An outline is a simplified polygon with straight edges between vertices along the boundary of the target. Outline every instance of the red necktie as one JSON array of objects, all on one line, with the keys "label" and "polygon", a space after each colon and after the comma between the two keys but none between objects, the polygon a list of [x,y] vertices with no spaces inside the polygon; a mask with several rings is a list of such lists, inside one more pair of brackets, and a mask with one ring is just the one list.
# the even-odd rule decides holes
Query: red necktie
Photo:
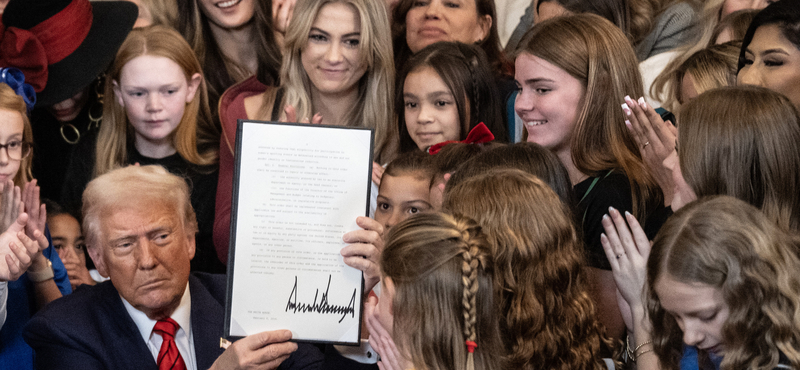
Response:
[{"label": "red necktie", "polygon": [[169,318],[157,321],[153,331],[161,335],[163,341],[158,355],[157,362],[159,370],[185,370],[186,367],[177,347],[174,336],[180,325],[171,318]]}]

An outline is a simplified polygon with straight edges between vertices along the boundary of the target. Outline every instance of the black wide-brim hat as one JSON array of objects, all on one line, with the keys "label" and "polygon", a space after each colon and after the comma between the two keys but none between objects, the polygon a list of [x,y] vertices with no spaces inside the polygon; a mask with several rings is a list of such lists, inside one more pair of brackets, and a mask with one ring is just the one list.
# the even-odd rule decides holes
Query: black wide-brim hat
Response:
[{"label": "black wide-brim hat", "polygon": [[[87,35],[76,49],[63,59],[48,66],[48,75],[46,84],[43,90],[37,93],[36,107],[49,106],[70,98],[91,84],[96,77],[105,71],[114,58],[118,49],[133,27],[138,15],[137,5],[127,1],[104,1],[102,2],[90,2],[92,9],[92,23]],[[29,29],[58,13],[73,1],[88,1],[86,0],[10,0],[3,14],[2,22],[5,27],[16,27],[22,29]],[[81,22],[79,18],[74,22]]]}]

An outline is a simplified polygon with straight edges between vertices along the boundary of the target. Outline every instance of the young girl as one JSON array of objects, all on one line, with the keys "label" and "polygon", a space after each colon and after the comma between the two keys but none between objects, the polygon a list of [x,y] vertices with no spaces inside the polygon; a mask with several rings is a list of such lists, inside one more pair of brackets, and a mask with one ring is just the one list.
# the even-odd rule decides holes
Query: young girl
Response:
[{"label": "young girl", "polygon": [[432,145],[446,141],[464,140],[472,128],[482,121],[499,141],[505,141],[505,134],[496,84],[485,55],[479,47],[461,43],[441,42],[429,46],[416,53],[405,65],[398,82],[398,91],[396,97],[396,107],[404,107],[402,113],[398,110],[398,130],[401,153],[418,149],[425,151]]},{"label": "young girl", "polygon": [[430,184],[435,172],[433,164],[429,155],[415,151],[400,156],[395,159],[386,167],[381,180],[374,219],[383,225],[385,233],[398,223],[415,214],[429,211],[433,209],[429,199],[430,195],[429,190]]},{"label": "young girl", "polygon": [[[504,347],[510,349],[505,363],[509,369],[585,369],[604,370],[606,366],[601,356],[601,349],[608,349],[611,342],[604,336],[604,330],[597,319],[594,305],[589,296],[587,280],[582,268],[585,263],[580,240],[575,230],[569,206],[540,178],[517,169],[503,168],[482,173],[453,184],[448,183],[445,194],[444,208],[449,212],[473,218],[478,222],[489,241],[495,263],[494,285],[501,310],[494,315],[500,326]],[[565,176],[563,169],[555,167],[553,173],[546,177]]]},{"label": "young girl", "polygon": [[614,280],[600,242],[601,221],[610,206],[629,211],[645,223],[653,237],[662,221],[656,217],[663,208],[662,194],[652,177],[646,172],[639,152],[632,136],[626,127],[624,113],[620,110],[621,96],[642,96],[643,90],[636,57],[630,43],[622,32],[607,20],[590,13],[556,18],[538,24],[524,37],[516,62],[516,80],[521,90],[516,100],[515,109],[524,122],[528,141],[537,143],[554,152],[567,170],[578,201],[576,209],[587,251],[591,289],[601,320],[613,338],[622,338],[624,326],[616,301]]},{"label": "young girl", "polygon": [[205,86],[200,65],[191,48],[176,31],[162,26],[133,30],[119,50],[106,80],[106,85],[103,123],[94,143],[83,145],[77,149],[89,152],[80,158],[95,158],[94,161],[73,161],[70,181],[65,186],[65,205],[68,210],[78,210],[81,203],[81,194],[91,178],[105,173],[116,167],[138,163],[142,165],[159,164],[171,172],[185,177],[192,187],[192,205],[196,212],[200,231],[197,237],[197,251],[192,263],[192,269],[209,272],[224,272],[224,267],[216,258],[211,239],[217,176],[218,134],[211,128]]},{"label": "young girl", "polygon": [[[33,369],[33,351],[23,340],[22,335],[23,327],[34,313],[40,308],[63,295],[72,293],[66,270],[54,248],[50,246],[45,236],[46,232],[45,210],[39,205],[39,189],[35,181],[28,182],[31,174],[32,131],[27,114],[28,108],[22,97],[17,95],[4,78],[0,82],[0,142],[3,146],[0,150],[0,179],[3,183],[4,190],[15,190],[9,193],[4,194],[0,208],[3,212],[3,231],[12,223],[20,221],[15,211],[23,211],[28,215],[24,233],[28,238],[20,237],[29,253],[31,260],[25,275],[7,284],[8,315],[0,333],[0,341],[3,345],[3,349],[0,353],[0,366],[27,369]],[[0,69],[0,77],[5,77],[7,71]],[[7,211],[15,214],[9,217]],[[4,257],[3,264],[9,261]],[[25,188],[20,193],[20,186]]]},{"label": "young girl", "polygon": [[[374,313],[367,318],[369,326],[379,325],[389,331],[406,368],[437,370],[442,369],[474,370],[500,369],[500,358],[504,351],[499,338],[492,288],[492,261],[488,242],[475,222],[466,218],[436,213],[417,215],[399,224],[390,231],[380,262],[383,288],[381,297],[375,308],[375,297],[369,300]],[[377,349],[386,362],[393,355],[379,345]]]},{"label": "young girl", "polygon": [[46,199],[42,201],[46,205],[47,213],[47,224],[50,229],[53,245],[66,268],[72,288],[75,289],[79,286],[84,285],[94,285],[107,279],[102,278],[96,270],[89,270],[87,267],[86,246],[82,232],[80,222],[56,203]]}]

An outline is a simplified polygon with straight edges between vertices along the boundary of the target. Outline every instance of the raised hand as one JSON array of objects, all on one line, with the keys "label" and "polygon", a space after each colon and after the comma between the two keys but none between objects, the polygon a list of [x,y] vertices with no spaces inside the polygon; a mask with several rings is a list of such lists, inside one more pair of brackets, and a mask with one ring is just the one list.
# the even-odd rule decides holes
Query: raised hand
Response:
[{"label": "raised hand", "polygon": [[307,116],[301,120],[297,120],[297,113],[295,108],[291,105],[287,105],[284,110],[286,117],[286,121],[289,122],[307,123],[316,124],[321,124],[323,118],[321,114],[317,112],[310,120]]},{"label": "raised hand", "polygon": [[369,341],[371,347],[381,356],[381,360],[377,364],[380,370],[403,370],[408,368],[407,362],[395,345],[394,341],[388,331],[384,328],[374,313],[378,303],[378,297],[371,295],[365,303],[364,319],[368,330],[370,334]]},{"label": "raised hand", "polygon": [[27,236],[24,231],[28,218],[27,214],[21,213],[13,224],[0,235],[0,262],[0,280],[5,281],[13,281],[19,278],[28,268],[32,263],[33,259],[39,252],[39,248],[38,243]]},{"label": "raised hand", "polygon": [[40,203],[40,189],[37,185],[37,180],[34,179],[26,184],[22,193],[22,200],[25,212],[28,213],[29,217],[26,227],[26,234],[32,239],[36,240],[39,244],[40,251],[45,249],[50,245],[44,234],[46,223],[46,212],[45,205]]},{"label": "raised hand", "polygon": [[0,200],[0,230],[6,230],[14,223],[19,215],[24,211],[21,199],[21,192],[20,188],[15,186],[12,180],[9,179],[0,184],[2,187],[2,200]]},{"label": "raised hand", "polygon": [[295,5],[297,0],[272,0],[272,5],[273,25],[276,31],[284,35],[292,17]]},{"label": "raised hand", "polygon": [[644,98],[640,98],[638,102],[627,96],[622,108],[627,118],[626,123],[640,151],[644,163],[648,171],[658,184],[664,193],[665,205],[670,205],[674,188],[671,171],[667,170],[663,165],[663,161],[676,149],[677,129],[669,120],[665,122],[655,110],[645,102]]},{"label": "raised hand", "polygon": [[351,231],[343,235],[343,242],[350,244],[345,247],[340,252],[344,258],[344,263],[363,272],[365,283],[365,293],[371,291],[374,286],[380,281],[380,271],[378,263],[384,245],[383,238],[384,228],[379,222],[367,217],[359,216],[356,221],[357,225],[363,229]]}]

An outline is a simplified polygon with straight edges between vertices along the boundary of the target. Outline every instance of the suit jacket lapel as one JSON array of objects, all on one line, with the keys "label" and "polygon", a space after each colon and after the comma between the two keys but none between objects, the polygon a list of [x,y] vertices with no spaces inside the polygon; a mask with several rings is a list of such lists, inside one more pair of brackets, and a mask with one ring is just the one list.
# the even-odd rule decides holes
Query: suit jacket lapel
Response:
[{"label": "suit jacket lapel", "polygon": [[220,346],[220,340],[223,336],[224,308],[220,302],[215,299],[200,281],[195,276],[190,276],[189,284],[192,301],[191,314],[192,329],[198,369],[208,369],[214,362],[224,351]]}]

